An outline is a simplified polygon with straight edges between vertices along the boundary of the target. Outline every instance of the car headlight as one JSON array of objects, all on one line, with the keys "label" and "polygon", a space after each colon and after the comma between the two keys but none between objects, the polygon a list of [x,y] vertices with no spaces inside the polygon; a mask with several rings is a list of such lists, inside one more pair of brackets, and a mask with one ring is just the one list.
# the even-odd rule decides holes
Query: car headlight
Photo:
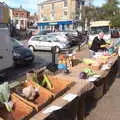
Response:
[{"label": "car headlight", "polygon": [[15,52],[14,51],[13,56],[18,57],[22,56],[18,53]]}]

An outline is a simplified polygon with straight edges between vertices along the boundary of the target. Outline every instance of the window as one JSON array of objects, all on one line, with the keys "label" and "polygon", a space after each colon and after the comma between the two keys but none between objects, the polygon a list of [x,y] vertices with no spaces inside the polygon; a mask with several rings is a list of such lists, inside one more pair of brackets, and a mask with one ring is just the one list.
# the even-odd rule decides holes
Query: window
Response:
[{"label": "window", "polygon": [[21,24],[23,25],[24,24],[24,20],[21,20]]},{"label": "window", "polygon": [[18,16],[18,13],[14,14],[17,16]]},{"label": "window", "polygon": [[54,11],[52,11],[51,14],[52,17],[54,17]]},{"label": "window", "polygon": [[64,0],[64,7],[67,7],[68,3],[68,1],[66,0]]},{"label": "window", "polygon": [[52,35],[48,35],[50,36],[47,36],[47,41],[56,41],[56,36]]},{"label": "window", "polygon": [[33,40],[31,41],[40,41],[40,37],[35,37],[31,39]]},{"label": "window", "polygon": [[21,13],[21,17],[24,17],[24,13]]},{"label": "window", "polygon": [[41,9],[45,8],[43,7],[45,6],[41,5]]},{"label": "window", "polygon": [[18,24],[18,20],[17,21],[16,19],[15,24]]},{"label": "window", "polygon": [[52,12],[54,9],[54,4],[52,4]]},{"label": "window", "polygon": [[67,11],[64,11],[64,15],[67,16]]},{"label": "window", "polygon": [[24,46],[21,44],[23,43],[21,43],[15,39],[11,38],[13,48],[14,47]]}]

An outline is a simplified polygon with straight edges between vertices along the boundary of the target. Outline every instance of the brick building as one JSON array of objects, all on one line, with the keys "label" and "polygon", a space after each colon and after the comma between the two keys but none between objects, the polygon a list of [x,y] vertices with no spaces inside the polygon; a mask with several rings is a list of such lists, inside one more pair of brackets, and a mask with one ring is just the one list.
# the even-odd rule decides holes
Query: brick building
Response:
[{"label": "brick building", "polygon": [[28,27],[28,23],[30,14],[31,13],[21,7],[19,8],[10,8],[10,19],[12,23],[19,26],[20,28],[25,29]]},{"label": "brick building", "polygon": [[29,27],[33,27],[37,26],[38,18],[38,16],[35,12],[33,16],[32,14],[29,18]]},{"label": "brick building", "polygon": [[50,29],[54,30],[56,28],[60,30],[64,30],[73,29],[73,28],[75,21],[79,20],[80,15],[79,11],[80,13],[80,6],[82,6],[84,2],[84,0],[48,0],[44,2],[43,2],[40,4],[38,4],[38,9],[39,21],[38,26],[39,26],[41,30],[48,29]]}]

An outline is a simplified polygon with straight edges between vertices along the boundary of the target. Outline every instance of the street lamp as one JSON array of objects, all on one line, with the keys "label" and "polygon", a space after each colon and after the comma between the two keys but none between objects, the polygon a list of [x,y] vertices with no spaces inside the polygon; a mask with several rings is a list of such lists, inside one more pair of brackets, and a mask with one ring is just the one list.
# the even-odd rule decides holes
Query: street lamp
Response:
[{"label": "street lamp", "polygon": [[[85,0],[79,0],[79,6],[80,4],[79,9],[80,7],[79,16],[79,21],[81,24],[82,18],[82,6],[84,6],[85,2]],[[79,28],[81,32],[82,30],[82,26],[80,24]]]},{"label": "street lamp", "polygon": [[82,16],[82,11],[81,13],[82,9],[82,5],[83,7],[85,3],[85,0],[79,0],[80,6],[80,12],[79,19],[81,22]]}]

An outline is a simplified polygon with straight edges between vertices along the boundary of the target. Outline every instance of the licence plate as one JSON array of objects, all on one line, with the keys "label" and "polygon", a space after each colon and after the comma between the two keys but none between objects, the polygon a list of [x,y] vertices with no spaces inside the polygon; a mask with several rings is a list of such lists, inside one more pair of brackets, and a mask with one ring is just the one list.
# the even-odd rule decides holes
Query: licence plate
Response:
[{"label": "licence plate", "polygon": [[32,58],[33,57],[29,57],[24,60],[31,60]]}]

